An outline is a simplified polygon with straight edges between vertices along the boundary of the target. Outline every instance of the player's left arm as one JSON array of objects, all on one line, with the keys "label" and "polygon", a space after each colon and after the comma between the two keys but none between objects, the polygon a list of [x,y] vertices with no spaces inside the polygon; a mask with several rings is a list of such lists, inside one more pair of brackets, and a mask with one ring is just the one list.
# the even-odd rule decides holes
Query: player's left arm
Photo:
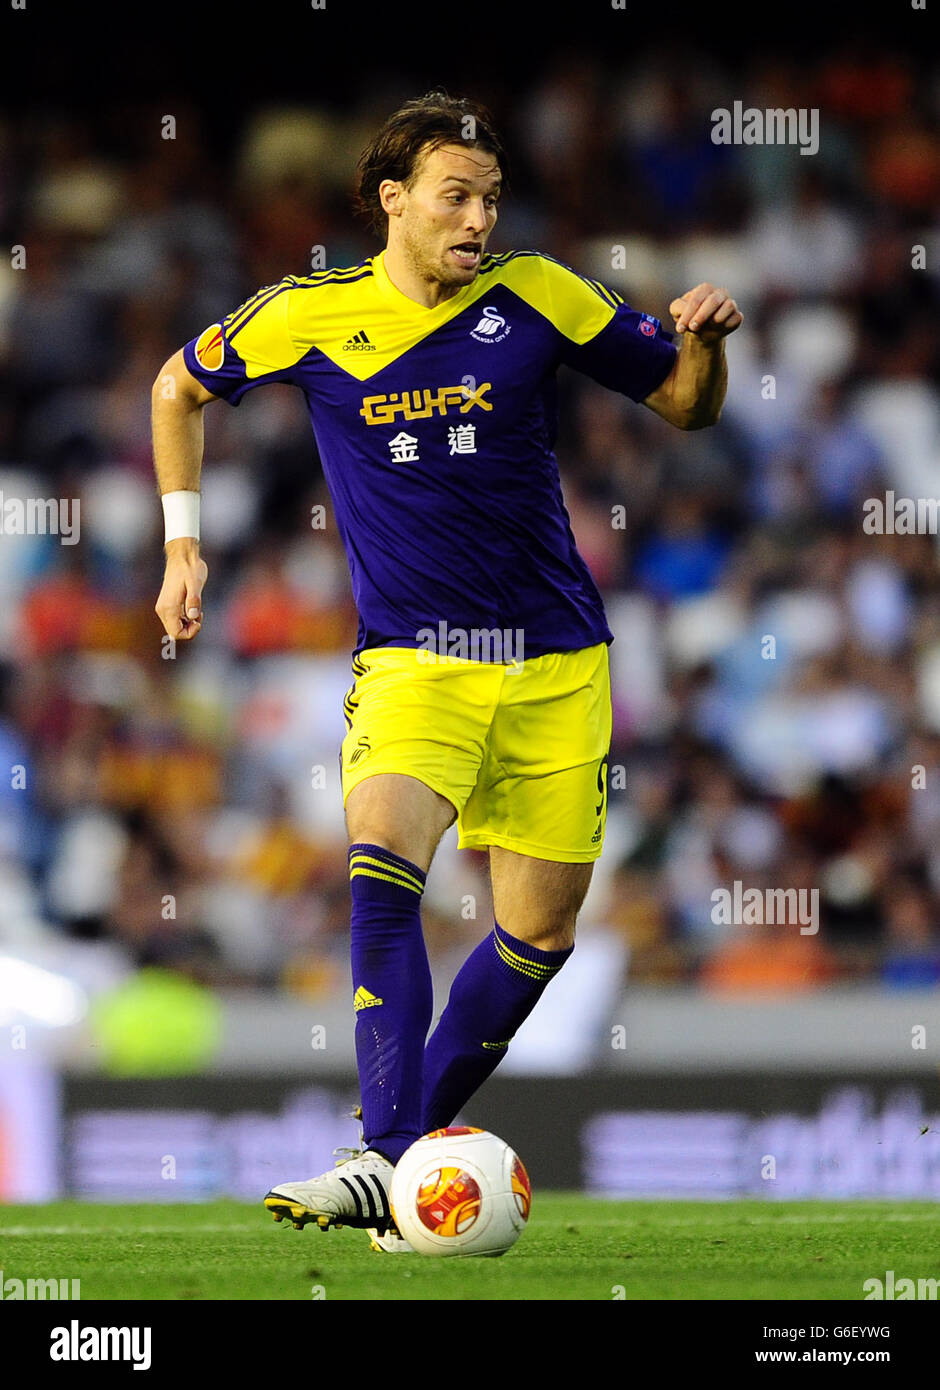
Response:
[{"label": "player's left arm", "polygon": [[672,369],[660,386],[644,399],[643,403],[668,422],[684,430],[698,429],[717,423],[726,394],[728,373],[723,340],[743,322],[743,315],[727,291],[704,282],[671,302],[669,311],[675,321],[675,331],[683,340]]}]

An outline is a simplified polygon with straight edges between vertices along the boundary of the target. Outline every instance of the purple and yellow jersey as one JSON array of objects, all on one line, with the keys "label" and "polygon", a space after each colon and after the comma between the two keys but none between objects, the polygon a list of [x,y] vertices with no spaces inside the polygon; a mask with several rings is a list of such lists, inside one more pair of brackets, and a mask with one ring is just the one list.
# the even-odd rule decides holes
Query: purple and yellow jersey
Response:
[{"label": "purple and yellow jersey", "polygon": [[356,650],[386,645],[420,647],[422,631],[522,630],[526,656],[573,650],[612,640],[599,593],[574,544],[555,457],[555,371],[563,363],[640,402],[659,386],[671,370],[677,351],[657,319],[632,309],[619,295],[543,254],[526,251],[484,256],[476,279],[433,309],[418,305],[394,286],[384,267],[384,252],[350,268],[287,278],[261,291],[183,348],[186,367],[209,391],[237,405],[249,389],[268,382],[292,383],[303,389],[348,560],[360,623]]}]

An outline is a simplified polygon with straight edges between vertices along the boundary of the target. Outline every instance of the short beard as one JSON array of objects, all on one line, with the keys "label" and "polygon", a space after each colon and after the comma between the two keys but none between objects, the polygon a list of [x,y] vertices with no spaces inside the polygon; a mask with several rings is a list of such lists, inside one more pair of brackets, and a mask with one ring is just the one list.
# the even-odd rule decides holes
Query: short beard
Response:
[{"label": "short beard", "polygon": [[458,271],[448,272],[443,263],[439,262],[436,266],[431,263],[425,250],[423,242],[409,229],[405,229],[403,240],[405,252],[419,275],[427,282],[459,287],[467,283]]}]

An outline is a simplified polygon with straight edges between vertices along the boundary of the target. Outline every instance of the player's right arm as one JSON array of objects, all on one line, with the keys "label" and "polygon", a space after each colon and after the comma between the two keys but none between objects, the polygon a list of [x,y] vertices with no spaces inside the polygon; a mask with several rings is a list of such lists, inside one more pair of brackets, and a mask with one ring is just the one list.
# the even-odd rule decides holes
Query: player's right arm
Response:
[{"label": "player's right arm", "polygon": [[[207,403],[216,399],[187,369],[181,349],[164,364],[154,384],[152,394],[152,434],[155,472],[160,495],[176,491],[199,492],[204,445],[203,410]],[[165,547],[166,562],[164,580],[155,608],[167,634],[174,639],[191,640],[200,629],[202,614],[202,593],[208,570],[199,550],[199,540],[195,537],[181,537],[168,542]]]},{"label": "player's right arm", "polygon": [[[211,325],[166,362],[153,387],[153,441],[156,475],[161,496],[177,491],[198,493],[203,453],[203,409],[210,400],[223,399],[236,407],[248,391],[267,382],[293,382],[295,367],[305,349],[296,345],[290,328],[290,294],[298,282],[290,275],[276,284],[263,287],[225,318]],[[155,609],[169,636],[189,640],[199,632],[202,618],[201,594],[208,573],[196,537],[181,537],[166,544],[166,574]]]}]

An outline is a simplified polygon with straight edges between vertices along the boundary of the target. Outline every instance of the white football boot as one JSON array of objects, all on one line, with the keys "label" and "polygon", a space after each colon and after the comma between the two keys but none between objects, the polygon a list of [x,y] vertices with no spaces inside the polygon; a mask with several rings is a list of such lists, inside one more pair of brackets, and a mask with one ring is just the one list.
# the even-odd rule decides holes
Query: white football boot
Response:
[{"label": "white football boot", "polygon": [[264,1204],[278,1222],[288,1217],[296,1230],[313,1221],[322,1229],[347,1226],[369,1230],[377,1238],[383,1238],[392,1223],[389,1190],[394,1166],[387,1158],[372,1151],[336,1150],[350,1155],[338,1160],[334,1169],[307,1181],[282,1183],[271,1189],[264,1199]]},{"label": "white football boot", "polygon": [[367,1232],[370,1238],[371,1249],[376,1252],[397,1254],[404,1253],[413,1253],[413,1249],[407,1241],[398,1231],[393,1221],[383,1235],[375,1228],[369,1228]]}]

